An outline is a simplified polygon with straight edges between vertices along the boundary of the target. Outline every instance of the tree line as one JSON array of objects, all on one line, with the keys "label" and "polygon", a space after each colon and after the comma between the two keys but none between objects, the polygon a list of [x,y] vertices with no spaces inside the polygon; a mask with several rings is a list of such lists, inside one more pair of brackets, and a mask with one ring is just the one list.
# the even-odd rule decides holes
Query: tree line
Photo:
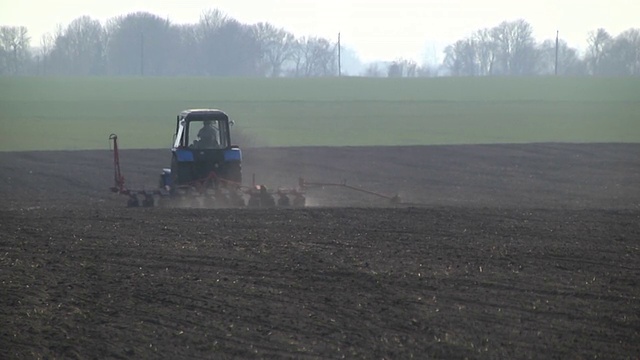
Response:
[{"label": "tree line", "polygon": [[30,49],[30,38],[25,27],[0,26],[0,74],[9,75],[120,76],[285,76],[307,77],[336,75],[336,44],[320,37],[297,37],[281,28],[265,23],[245,25],[217,10],[211,10],[203,13],[197,23],[181,25],[147,12],[137,12],[111,19],[103,26],[99,21],[86,16],[79,17],[65,27],[59,27],[54,33],[43,36],[35,52]]},{"label": "tree line", "polygon": [[[26,27],[0,26],[0,75],[89,76],[204,76],[317,77],[338,75],[338,44],[322,37],[297,37],[282,28],[263,22],[251,25],[243,24],[217,10],[210,10],[203,13],[196,24],[173,24],[169,20],[147,12],[137,12],[110,19],[104,24],[87,16],[78,17],[65,27],[59,27],[54,34],[45,34],[33,48]],[[563,41],[547,40],[538,44],[533,37],[531,25],[524,20],[504,21],[495,27],[478,30],[471,35],[446,47],[444,60],[439,66],[420,65],[411,60],[401,59],[385,63],[372,63],[357,75],[379,77],[456,76],[529,76],[554,74],[576,76],[640,76],[640,30],[632,28],[614,37],[601,28],[591,32],[588,39],[588,48],[584,56]]]},{"label": "tree line", "polygon": [[487,28],[476,31],[470,37],[459,40],[446,48],[443,66],[452,75],[477,76],[489,76],[494,75],[511,76],[552,75],[556,74],[574,76],[588,75],[601,76],[640,76],[640,29],[631,28],[614,37],[602,28],[591,32],[587,40],[588,46],[586,53],[581,57],[577,50],[568,46],[564,40],[547,40],[537,44],[532,35],[533,31],[532,26],[523,20],[509,22],[504,22],[493,28]]}]

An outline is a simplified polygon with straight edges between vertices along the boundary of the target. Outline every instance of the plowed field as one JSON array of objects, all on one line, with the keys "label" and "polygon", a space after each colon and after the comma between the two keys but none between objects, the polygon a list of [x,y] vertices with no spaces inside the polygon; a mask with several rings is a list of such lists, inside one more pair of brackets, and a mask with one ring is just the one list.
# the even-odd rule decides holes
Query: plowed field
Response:
[{"label": "plowed field", "polygon": [[[269,148],[244,150],[244,177],[270,186],[295,186],[299,176],[312,181],[341,182],[399,196],[410,205],[390,205],[383,199],[339,188],[316,189],[307,194],[309,207],[302,209],[261,209],[125,208],[126,198],[108,192],[113,176],[110,152],[98,151],[0,153],[0,358],[479,358],[640,358],[640,144],[533,144],[515,145],[341,148]],[[168,150],[128,150],[121,153],[124,174],[129,188],[154,188],[161,168],[169,164]]]}]

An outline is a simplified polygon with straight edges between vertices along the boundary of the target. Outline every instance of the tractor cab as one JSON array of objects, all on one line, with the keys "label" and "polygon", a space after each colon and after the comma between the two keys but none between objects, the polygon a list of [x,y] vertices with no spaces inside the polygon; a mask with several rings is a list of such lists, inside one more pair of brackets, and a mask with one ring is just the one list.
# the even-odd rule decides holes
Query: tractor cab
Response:
[{"label": "tractor cab", "polygon": [[215,109],[195,109],[182,111],[176,118],[176,129],[172,151],[171,169],[165,172],[164,186],[174,188],[181,185],[192,185],[199,182],[216,187],[222,185],[241,184],[241,150],[236,146],[231,146],[230,127],[233,123],[223,111]]},{"label": "tractor cab", "polygon": [[207,150],[216,149],[225,149],[230,147],[230,125],[233,124],[225,113],[219,110],[186,110],[177,116],[176,125],[176,133],[173,148],[190,149],[194,150],[203,149]]}]

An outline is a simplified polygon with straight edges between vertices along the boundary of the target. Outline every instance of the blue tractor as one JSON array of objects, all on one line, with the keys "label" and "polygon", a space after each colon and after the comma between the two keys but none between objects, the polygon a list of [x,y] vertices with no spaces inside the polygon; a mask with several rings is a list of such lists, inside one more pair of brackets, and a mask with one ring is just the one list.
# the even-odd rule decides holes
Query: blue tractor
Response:
[{"label": "blue tractor", "polygon": [[114,161],[114,177],[115,185],[110,189],[114,192],[129,196],[128,206],[133,207],[141,206],[145,207],[156,206],[164,198],[186,200],[195,206],[214,207],[231,207],[246,206],[255,207],[294,206],[301,207],[305,206],[305,199],[301,188],[293,189],[279,189],[275,192],[269,190],[263,185],[253,185],[249,187],[242,185],[242,152],[238,146],[231,143],[230,128],[233,124],[226,113],[217,109],[193,109],[182,111],[177,117],[171,159],[171,167],[163,169],[160,179],[159,188],[155,190],[132,190],[125,187],[120,168],[117,138],[116,134],[111,134],[110,139],[113,145]]},{"label": "blue tractor", "polygon": [[230,127],[234,124],[223,111],[215,109],[183,110],[177,117],[172,151],[171,168],[164,170],[161,180],[162,187],[175,192],[182,188],[189,188],[195,186],[204,186],[210,188],[237,188],[241,186],[242,180],[241,166],[242,158],[242,153],[239,147],[231,144]]}]

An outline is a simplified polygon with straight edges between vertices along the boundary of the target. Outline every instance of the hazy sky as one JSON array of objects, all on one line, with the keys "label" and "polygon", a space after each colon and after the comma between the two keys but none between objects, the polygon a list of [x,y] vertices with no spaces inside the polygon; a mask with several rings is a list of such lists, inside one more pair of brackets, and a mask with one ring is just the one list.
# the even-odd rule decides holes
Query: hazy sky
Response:
[{"label": "hazy sky", "polygon": [[477,29],[494,26],[505,20],[526,19],[533,27],[535,37],[539,40],[555,38],[556,29],[571,46],[583,49],[589,32],[602,26],[613,35],[632,27],[640,28],[640,0],[541,0],[523,1],[511,0],[323,0],[319,1],[289,0],[199,0],[172,1],[150,0],[0,0],[0,25],[25,25],[32,36],[32,45],[38,45],[42,34],[54,31],[58,24],[65,26],[80,15],[88,15],[103,22],[112,17],[138,11],[147,11],[169,19],[177,23],[196,23],[203,10],[216,8],[243,23],[266,21],[290,31],[298,36],[313,35],[334,39],[341,33],[343,45],[354,48],[363,60],[392,60],[399,57],[410,58],[422,62],[425,56],[431,56],[445,45],[467,36]]}]

